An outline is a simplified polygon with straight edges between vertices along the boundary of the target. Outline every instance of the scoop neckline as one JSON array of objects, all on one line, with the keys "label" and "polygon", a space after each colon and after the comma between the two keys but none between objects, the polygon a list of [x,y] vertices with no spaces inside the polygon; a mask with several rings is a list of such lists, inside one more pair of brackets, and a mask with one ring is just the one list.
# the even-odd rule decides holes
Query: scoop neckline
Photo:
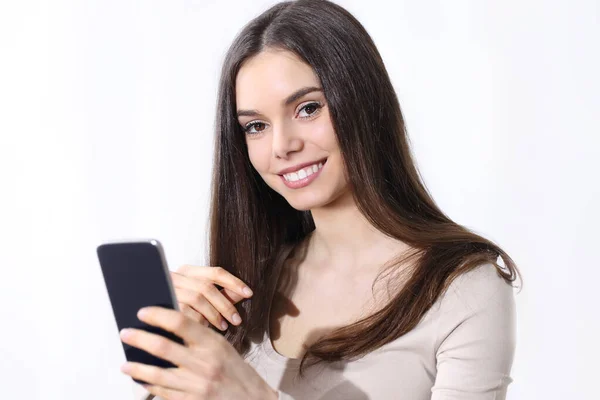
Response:
[{"label": "scoop neckline", "polygon": [[263,349],[268,358],[274,362],[280,365],[297,369],[299,368],[302,359],[294,358],[290,358],[279,353],[274,347],[271,341],[271,337],[267,331],[265,335],[266,337],[263,343]]}]

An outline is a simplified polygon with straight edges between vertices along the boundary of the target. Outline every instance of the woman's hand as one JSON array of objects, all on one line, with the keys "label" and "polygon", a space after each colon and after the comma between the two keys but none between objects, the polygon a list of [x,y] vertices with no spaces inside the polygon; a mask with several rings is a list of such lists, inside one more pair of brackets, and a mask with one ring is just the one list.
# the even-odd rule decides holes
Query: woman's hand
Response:
[{"label": "woman's hand", "polygon": [[140,310],[137,318],[151,325],[170,331],[184,340],[185,345],[181,345],[162,336],[136,329],[125,329],[121,331],[121,338],[123,342],[173,363],[176,367],[167,369],[139,363],[127,362],[122,368],[122,372],[134,378],[149,383],[145,387],[150,393],[168,400],[198,400],[223,399],[276,400],[279,396],[238,353],[224,337],[178,311],[157,307],[148,307]]},{"label": "woman's hand", "polygon": [[[252,296],[252,291],[245,283],[221,267],[196,266],[184,265],[175,272],[170,272],[179,305],[180,310],[189,317],[201,323],[205,326],[212,325],[223,331],[227,329],[227,321],[237,326],[241,323],[241,319],[234,305],[241,300]],[[222,286],[222,290],[217,289],[216,284]]]}]

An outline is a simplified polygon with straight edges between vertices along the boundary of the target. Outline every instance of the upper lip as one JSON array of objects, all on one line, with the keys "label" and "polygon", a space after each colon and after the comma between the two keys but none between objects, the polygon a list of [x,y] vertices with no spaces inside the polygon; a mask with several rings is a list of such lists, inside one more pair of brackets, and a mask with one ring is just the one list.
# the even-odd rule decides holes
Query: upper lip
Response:
[{"label": "upper lip", "polygon": [[325,161],[328,158],[324,158],[319,160],[315,161],[308,162],[296,165],[282,170],[277,173],[279,175],[283,175],[292,172],[294,172],[303,168],[314,164],[318,164]]}]

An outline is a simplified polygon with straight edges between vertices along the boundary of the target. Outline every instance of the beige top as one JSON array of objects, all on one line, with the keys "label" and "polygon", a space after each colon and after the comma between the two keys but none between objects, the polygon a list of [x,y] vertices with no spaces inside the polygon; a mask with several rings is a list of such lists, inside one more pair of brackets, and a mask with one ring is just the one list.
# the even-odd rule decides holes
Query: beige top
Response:
[{"label": "beige top", "polygon": [[[260,340],[252,342],[251,347],[245,358],[272,387],[279,390],[279,400],[367,400],[505,400],[507,387],[512,381],[510,375],[515,349],[516,318],[513,288],[498,275],[493,265],[485,264],[457,278],[412,331],[356,361],[314,366],[306,370],[306,376],[303,380],[296,376],[299,360],[287,358],[276,352],[267,334]],[[144,398],[138,390],[136,399]]]},{"label": "beige top", "polygon": [[507,387],[512,380],[510,374],[515,348],[515,306],[513,288],[498,275],[493,265],[487,263],[463,275],[453,282],[444,296],[439,299],[414,329],[405,335],[369,354],[358,361],[310,367],[304,379],[295,378],[299,363],[299,359],[289,359],[276,352],[266,334],[261,343],[253,343],[246,359],[271,386],[280,391],[280,399],[359,400],[367,399],[384,400],[505,400]]}]

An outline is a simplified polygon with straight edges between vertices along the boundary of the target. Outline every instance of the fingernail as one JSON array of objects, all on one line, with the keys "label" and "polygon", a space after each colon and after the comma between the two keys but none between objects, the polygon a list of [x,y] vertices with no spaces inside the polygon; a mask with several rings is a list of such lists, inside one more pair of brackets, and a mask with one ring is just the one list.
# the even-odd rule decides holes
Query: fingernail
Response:
[{"label": "fingernail", "polygon": [[228,328],[228,324],[224,321],[222,321],[221,324],[221,328],[223,331],[227,329]]},{"label": "fingernail", "polygon": [[248,287],[244,287],[243,289],[243,293],[248,296],[252,296],[253,294],[252,290]]},{"label": "fingernail", "polygon": [[237,325],[241,323],[242,321],[240,315],[236,313],[236,314],[233,315],[232,318],[233,323]]}]

